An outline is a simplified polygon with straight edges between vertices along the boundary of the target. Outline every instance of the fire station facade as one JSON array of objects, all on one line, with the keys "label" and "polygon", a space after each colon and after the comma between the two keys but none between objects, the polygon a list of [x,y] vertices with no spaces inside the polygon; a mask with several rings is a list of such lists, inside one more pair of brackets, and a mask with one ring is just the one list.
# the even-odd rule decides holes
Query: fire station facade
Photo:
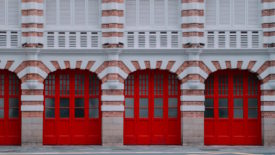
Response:
[{"label": "fire station facade", "polygon": [[29,144],[44,145],[275,145],[275,0],[0,0],[0,145],[25,145]]}]

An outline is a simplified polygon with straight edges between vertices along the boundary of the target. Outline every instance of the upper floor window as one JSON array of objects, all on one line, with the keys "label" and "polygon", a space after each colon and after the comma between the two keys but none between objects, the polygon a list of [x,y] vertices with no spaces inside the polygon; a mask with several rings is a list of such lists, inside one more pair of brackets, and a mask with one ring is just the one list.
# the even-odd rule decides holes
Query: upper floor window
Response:
[{"label": "upper floor window", "polygon": [[0,0],[0,27],[2,26],[15,27],[19,27],[19,0]]},{"label": "upper floor window", "polygon": [[147,27],[152,29],[152,25],[155,29],[157,27],[163,28],[170,28],[168,27],[176,28],[180,28],[179,22],[180,20],[180,1],[178,0],[126,0],[126,12],[125,16],[126,20],[126,27],[139,27],[143,28]]},{"label": "upper floor window", "polygon": [[47,27],[52,26],[63,26],[61,27],[67,26],[71,28],[71,26],[77,27],[98,28],[99,28],[99,7],[100,5],[99,0],[45,0],[46,12],[46,18],[45,22]]},{"label": "upper floor window", "polygon": [[260,28],[260,0],[206,0],[206,26],[210,27],[217,26],[213,28],[217,28],[220,26],[224,28],[226,27],[233,28],[250,28],[248,27],[255,28]]}]

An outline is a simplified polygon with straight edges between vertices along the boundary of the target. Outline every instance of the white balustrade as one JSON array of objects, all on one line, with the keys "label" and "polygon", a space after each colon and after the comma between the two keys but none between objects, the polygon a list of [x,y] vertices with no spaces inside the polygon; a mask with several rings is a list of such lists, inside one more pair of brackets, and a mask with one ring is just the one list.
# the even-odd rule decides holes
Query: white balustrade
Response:
[{"label": "white balustrade", "polygon": [[21,47],[20,42],[21,33],[18,31],[0,31],[0,48],[17,48]]}]

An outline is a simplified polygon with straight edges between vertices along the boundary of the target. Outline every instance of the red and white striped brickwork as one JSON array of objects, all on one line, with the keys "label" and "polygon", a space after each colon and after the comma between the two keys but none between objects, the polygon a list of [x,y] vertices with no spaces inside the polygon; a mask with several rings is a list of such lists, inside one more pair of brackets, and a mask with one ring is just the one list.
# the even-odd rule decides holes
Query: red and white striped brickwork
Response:
[{"label": "red and white striped brickwork", "polygon": [[22,18],[21,16],[22,22],[21,21],[22,30],[22,39],[21,44],[22,42],[22,47],[29,48],[42,48],[43,46],[43,0],[22,0],[21,7]]},{"label": "red and white striped brickwork", "polygon": [[204,0],[181,0],[182,4],[181,19],[181,23],[183,42],[183,48],[203,48],[204,46],[204,21]]},{"label": "red and white striped brickwork", "polygon": [[124,17],[124,0],[102,0],[102,20],[101,18],[102,24],[102,43],[103,48],[122,48],[123,46],[123,37]]},{"label": "red and white striped brickwork", "polygon": [[262,0],[262,21],[263,35],[263,41],[264,47],[269,48],[274,48],[275,46],[275,0]]}]

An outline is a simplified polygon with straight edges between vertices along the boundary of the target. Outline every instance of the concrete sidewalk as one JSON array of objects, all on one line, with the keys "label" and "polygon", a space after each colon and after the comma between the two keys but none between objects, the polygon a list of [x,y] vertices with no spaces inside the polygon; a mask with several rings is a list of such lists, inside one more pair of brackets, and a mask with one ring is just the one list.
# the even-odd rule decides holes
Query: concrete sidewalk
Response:
[{"label": "concrete sidewalk", "polygon": [[188,154],[192,155],[203,154],[214,154],[218,155],[225,154],[241,155],[262,154],[275,155],[275,147],[251,146],[243,146],[245,147],[237,146],[238,147],[230,146],[203,146],[199,147],[181,146],[121,146],[117,147],[99,146],[40,146],[42,147],[36,146],[0,146],[0,155],[14,155],[18,154],[23,155],[39,154],[39,155],[43,154],[48,155],[46,154],[55,155],[62,154],[66,155],[91,154],[126,154],[124,155],[133,154],[146,154],[150,155],[151,154],[166,155],[170,154],[177,155],[184,154],[188,155]]}]

